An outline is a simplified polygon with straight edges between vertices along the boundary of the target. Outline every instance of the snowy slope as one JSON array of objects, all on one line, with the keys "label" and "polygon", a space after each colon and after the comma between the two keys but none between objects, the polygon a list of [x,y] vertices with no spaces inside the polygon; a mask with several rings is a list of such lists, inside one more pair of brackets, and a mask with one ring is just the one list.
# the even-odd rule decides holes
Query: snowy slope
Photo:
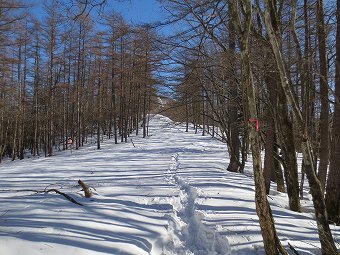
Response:
[{"label": "snowy slope", "polygon": [[[0,166],[0,254],[12,255],[65,254],[85,255],[90,254],[149,254],[153,255],[208,254],[231,254],[235,255],[264,254],[254,201],[254,187],[252,178],[246,176],[225,171],[228,160],[225,145],[211,138],[190,132],[186,134],[183,127],[177,125],[164,116],[156,115],[151,118],[150,137],[145,139],[133,137],[134,147],[132,143],[114,145],[112,141],[105,141],[101,150],[97,150],[95,145],[85,147],[78,151],[67,151],[50,158],[39,158],[6,163]],[[279,235],[284,244],[288,249],[288,242],[302,254],[320,254],[316,225],[311,212],[298,214],[287,210],[287,199],[285,195],[273,191],[270,197]],[[47,188],[55,188],[71,196],[85,206],[73,204],[60,195],[51,193],[35,193],[27,190],[43,190]],[[79,178],[95,189],[95,196],[90,199],[85,198],[77,183]],[[340,227],[331,227],[339,244],[340,238]],[[306,212],[311,208],[310,201],[306,200]],[[251,173],[251,161],[246,170]]]}]

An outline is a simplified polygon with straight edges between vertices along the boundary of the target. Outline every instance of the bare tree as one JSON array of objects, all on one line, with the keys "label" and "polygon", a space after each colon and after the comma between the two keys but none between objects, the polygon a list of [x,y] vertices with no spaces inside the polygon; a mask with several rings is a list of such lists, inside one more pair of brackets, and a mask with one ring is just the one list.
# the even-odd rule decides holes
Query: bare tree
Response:
[{"label": "bare tree", "polygon": [[340,172],[339,168],[340,164],[340,145],[339,141],[340,137],[340,106],[339,102],[340,96],[340,0],[337,0],[336,23],[337,21],[336,42],[336,57],[335,66],[336,70],[335,77],[335,92],[336,102],[334,106],[334,111],[332,131],[332,136],[331,151],[329,171],[327,182],[326,191],[326,203],[329,220],[337,224],[340,224]]},{"label": "bare tree", "polygon": [[266,0],[265,2],[264,19],[266,28],[279,72],[281,88],[290,104],[296,120],[301,130],[303,139],[302,144],[303,155],[306,167],[306,172],[309,182],[315,210],[320,240],[323,254],[325,255],[338,254],[329,226],[328,221],[325,203],[320,183],[316,175],[316,172],[314,166],[314,157],[310,142],[310,138],[308,134],[308,130],[304,124],[302,115],[288,79],[287,73],[278,40],[273,24],[277,23],[277,13],[275,9],[274,3]]},{"label": "bare tree", "polygon": [[319,152],[320,158],[318,173],[318,176],[323,190],[325,189],[327,170],[329,159],[329,112],[328,87],[328,68],[326,48],[326,34],[324,12],[324,4],[323,0],[317,0],[317,27],[319,48],[320,68],[320,90],[321,102],[320,125],[320,148]]},{"label": "bare tree", "polygon": [[[267,254],[279,254],[280,251],[283,254],[288,254],[281,244],[276,232],[274,221],[266,194],[266,188],[262,170],[260,143],[259,131],[250,124],[250,139],[252,151],[254,176],[255,182],[255,195],[256,209],[259,219],[265,250]],[[256,105],[254,85],[250,59],[249,36],[251,27],[252,13],[252,1],[245,1],[242,3],[231,1],[230,6],[235,29],[238,36],[239,45],[241,52],[241,59],[242,77],[247,95],[247,106],[249,113],[249,120],[254,120],[258,119]],[[242,20],[239,11],[239,7],[244,11]]]}]

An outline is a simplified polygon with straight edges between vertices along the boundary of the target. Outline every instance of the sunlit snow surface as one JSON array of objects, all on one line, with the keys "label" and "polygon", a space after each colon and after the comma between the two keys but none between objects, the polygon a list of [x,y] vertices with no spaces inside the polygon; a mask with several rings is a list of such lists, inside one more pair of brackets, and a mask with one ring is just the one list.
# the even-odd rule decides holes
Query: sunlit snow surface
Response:
[{"label": "sunlit snow surface", "polygon": [[[55,157],[27,159],[22,161],[8,162],[0,166],[0,255],[31,255],[46,254],[53,255],[124,254],[179,255],[194,254],[211,255],[215,254],[234,255],[264,254],[261,236],[254,204],[254,187],[251,175],[251,161],[246,165],[246,175],[226,172],[228,158],[225,145],[207,136],[202,136],[193,132],[184,132],[185,128],[160,115],[151,117],[150,135],[148,138],[132,137],[135,148],[132,143],[114,145],[113,141],[105,140],[101,150],[97,150],[95,144],[84,147],[78,151],[57,152]],[[310,198],[306,192],[307,200],[302,201],[305,213],[298,214],[288,210],[286,195],[272,191],[269,198],[275,219],[279,237],[290,253],[288,242],[301,254],[321,254]],[[57,188],[85,205],[81,206],[72,203],[60,195],[51,193],[45,194],[22,190],[43,190],[47,188]],[[85,198],[77,182],[80,178],[94,189],[95,196],[91,199]],[[340,228],[332,226],[335,239],[340,243]]]}]

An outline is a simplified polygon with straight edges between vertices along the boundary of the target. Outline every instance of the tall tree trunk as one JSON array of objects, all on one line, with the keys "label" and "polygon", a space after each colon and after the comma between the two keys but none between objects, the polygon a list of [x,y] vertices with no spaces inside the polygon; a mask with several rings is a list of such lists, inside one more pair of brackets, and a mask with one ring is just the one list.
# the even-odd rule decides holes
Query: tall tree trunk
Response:
[{"label": "tall tree trunk", "polygon": [[329,216],[329,220],[338,224],[340,224],[340,127],[340,106],[339,102],[340,98],[340,0],[337,0],[337,22],[336,45],[336,60],[335,67],[336,65],[335,82],[335,94],[336,98],[335,103],[333,120],[332,135],[331,152],[329,172],[328,177],[326,191],[326,201],[327,211]]},{"label": "tall tree trunk", "polygon": [[76,119],[76,135],[75,139],[76,149],[77,151],[81,145],[80,144],[80,132],[81,112],[80,100],[81,94],[80,88],[81,78],[81,46],[82,28],[82,24],[79,24],[78,43],[77,62],[77,69],[76,74],[77,72],[76,79]]},{"label": "tall tree trunk", "polygon": [[[311,39],[310,22],[309,18],[310,14],[309,2],[308,0],[304,0],[304,6],[303,4],[304,14],[304,34],[305,38],[304,49],[304,57],[302,57],[301,47],[298,46],[298,61],[299,71],[301,76],[302,86],[302,113],[304,128],[308,133],[308,137],[310,138],[310,142],[311,146],[316,143],[313,143],[313,137],[315,137],[315,129],[313,124],[312,126],[312,121],[314,118],[314,107],[315,97],[313,91],[313,79],[312,74],[313,72],[311,62],[312,64],[311,57],[312,53],[311,46]],[[302,176],[306,173],[311,170],[309,165],[304,164],[308,161],[304,159],[302,161]],[[298,37],[295,33],[295,14],[291,22],[294,33],[296,44],[299,45]],[[300,188],[300,194],[303,194],[303,179],[302,177]],[[292,2],[296,8],[297,1]],[[315,165],[313,169],[316,169],[315,161],[311,163]],[[310,148],[315,152],[315,148]]]},{"label": "tall tree trunk", "polygon": [[[99,59],[98,70],[99,77],[98,80],[98,96],[97,100],[98,104],[97,113],[97,148],[98,150],[101,149],[101,138],[100,140],[101,134],[101,130],[102,112],[102,91],[101,76],[100,78],[101,72],[101,59]],[[100,55],[99,58],[101,58]]]},{"label": "tall tree trunk", "polygon": [[201,92],[202,98],[202,136],[205,136],[206,130],[206,97],[205,92],[203,87]]},{"label": "tall tree trunk", "polygon": [[277,139],[276,131],[278,130],[277,125],[278,99],[277,87],[276,74],[269,72],[266,75],[265,80],[269,94],[269,98],[271,109],[272,110],[268,110],[266,115],[268,116],[267,123],[266,141],[265,148],[264,171],[266,182],[266,190],[268,195],[270,184],[270,180],[274,180],[277,185],[277,190],[280,192],[285,192],[284,179],[280,163],[278,160],[278,149],[276,145]]},{"label": "tall tree trunk", "polygon": [[[305,125],[303,125],[303,118],[295,98],[290,84],[288,79],[285,65],[279,45],[280,45],[272,24],[277,22],[275,15],[273,4],[270,0],[265,0],[265,6],[264,19],[266,28],[279,72],[281,86],[292,109],[295,118],[299,126],[302,130],[302,148],[305,164],[307,167],[307,177],[309,181],[311,193],[312,194],[318,228],[322,252],[323,255],[339,254],[335,245],[328,222],[327,214],[321,186],[316,174],[314,167],[314,158],[310,143],[310,139]],[[340,0],[338,0],[339,8],[340,6]]]},{"label": "tall tree trunk", "polygon": [[323,0],[317,0],[317,32],[319,47],[320,73],[320,92],[321,102],[320,125],[320,140],[319,155],[320,159],[319,163],[318,176],[323,190],[325,189],[327,170],[329,159],[329,110],[330,108],[328,98],[328,67],[326,49],[326,34],[324,20],[324,5]]},{"label": "tall tree trunk", "polygon": [[[227,170],[233,172],[240,172],[240,142],[239,135],[240,131],[237,123],[238,117],[238,108],[236,102],[238,95],[238,91],[236,79],[232,78],[230,80],[230,98],[228,107],[229,115],[229,119],[230,139],[229,137],[230,145],[229,144],[230,161]],[[235,50],[236,46],[235,41],[235,31],[233,26],[233,22],[230,20],[228,25],[229,35],[229,48],[231,56],[231,61],[235,62]],[[231,66],[235,66],[234,62]]]},{"label": "tall tree trunk", "polygon": [[33,156],[39,155],[38,131],[39,125],[38,127],[39,108],[38,110],[39,104],[39,71],[40,73],[39,66],[39,44],[37,39],[37,45],[36,43],[34,66],[35,64],[34,84],[34,133],[33,152]]},{"label": "tall tree trunk", "polygon": [[272,175],[276,174],[275,173],[274,171],[275,167],[274,160],[275,162],[274,152],[275,130],[275,126],[273,117],[269,109],[266,113],[266,116],[268,116],[267,121],[265,143],[265,149],[264,164],[263,173],[265,181],[266,190],[266,194],[268,195],[270,190],[270,184],[272,179]]},{"label": "tall tree trunk", "polygon": [[19,151],[19,157],[20,159],[24,159],[25,141],[26,138],[25,133],[25,119],[26,113],[25,115],[26,99],[26,89],[27,69],[27,44],[28,32],[27,23],[25,26],[24,45],[23,72],[22,85],[21,98],[21,106],[20,113],[21,117],[20,130]]},{"label": "tall tree trunk", "polygon": [[283,90],[281,86],[277,86],[279,102],[278,103],[278,112],[281,113],[277,115],[278,119],[278,133],[283,159],[285,163],[283,166],[284,171],[284,175],[286,183],[290,209],[297,212],[300,212],[301,208],[299,196],[298,167],[297,162],[296,152],[296,148],[294,140],[294,134],[292,121],[289,116],[287,101],[286,97]]},{"label": "tall tree trunk", "polygon": [[114,59],[114,50],[115,46],[113,43],[112,48],[113,46],[112,52],[113,50],[112,57],[111,78],[111,105],[112,121],[114,137],[115,144],[119,143],[118,142],[117,125],[117,119],[116,100],[116,93],[115,78]]},{"label": "tall tree trunk", "polygon": [[144,139],[147,135],[147,96],[146,85],[144,85],[143,102],[143,119],[142,123],[143,127],[143,137]]}]

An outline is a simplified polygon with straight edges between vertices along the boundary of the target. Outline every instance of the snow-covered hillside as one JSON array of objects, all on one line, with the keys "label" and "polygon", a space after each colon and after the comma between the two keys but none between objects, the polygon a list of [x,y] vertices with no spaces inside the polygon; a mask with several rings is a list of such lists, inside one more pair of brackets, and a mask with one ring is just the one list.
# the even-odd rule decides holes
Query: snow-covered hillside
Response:
[{"label": "snow-covered hillside", "polygon": [[[58,153],[55,157],[28,159],[22,161],[8,162],[0,166],[0,254],[9,255],[37,255],[42,254],[57,255],[132,254],[139,255],[146,254],[159,255],[200,254],[204,255],[223,254],[241,255],[264,254],[258,220],[255,210],[253,178],[225,171],[228,160],[225,145],[207,136],[202,136],[193,132],[185,133],[183,127],[160,115],[151,117],[150,136],[147,138],[133,137],[133,143],[113,145],[113,141],[105,141],[101,150],[97,150],[95,145],[82,148],[78,151],[69,151]],[[301,254],[320,254],[316,225],[311,212],[311,202],[307,200],[303,201],[305,213],[295,213],[287,209],[287,199],[285,195],[273,191],[269,198],[280,238],[287,249],[289,243]],[[54,188],[71,196],[84,206],[79,206],[54,193],[36,193],[30,190],[45,190]],[[89,199],[85,198],[77,183],[79,178],[93,188],[95,195]],[[340,243],[340,227],[332,227],[336,241]],[[251,161],[246,170],[251,173]]]}]

